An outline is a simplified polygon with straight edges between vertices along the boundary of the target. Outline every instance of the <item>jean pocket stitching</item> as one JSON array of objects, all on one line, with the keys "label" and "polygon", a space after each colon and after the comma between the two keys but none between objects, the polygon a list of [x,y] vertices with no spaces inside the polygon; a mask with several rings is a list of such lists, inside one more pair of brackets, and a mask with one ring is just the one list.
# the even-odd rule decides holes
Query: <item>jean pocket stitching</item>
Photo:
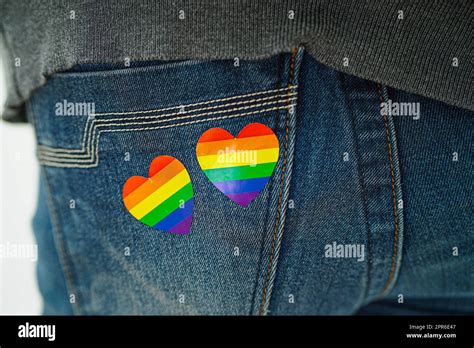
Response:
[{"label": "jean pocket stitching", "polygon": [[[248,116],[259,113],[285,109],[293,106],[291,102],[296,101],[297,91],[297,86],[290,85],[286,88],[267,90],[246,94],[211,100],[203,102],[184,105],[178,105],[170,108],[125,112],[118,112],[98,113],[87,119],[81,149],[70,149],[38,145],[38,156],[41,165],[68,168],[92,168],[97,166],[99,162],[99,141],[101,133],[110,132],[134,132],[178,127],[202,122]],[[188,108],[186,112],[175,112],[166,114],[128,117],[107,119],[108,116],[133,115],[172,110],[182,110]],[[252,97],[271,93],[275,94],[270,96],[247,100],[246,99],[231,103],[227,101]],[[201,108],[194,108],[198,106],[207,105],[223,102],[227,103]],[[146,127],[150,124],[167,123],[160,126]],[[195,114],[196,111],[212,110],[204,113]],[[248,105],[235,108],[231,106],[248,104]],[[250,112],[238,113],[250,109],[256,109]],[[98,129],[105,127],[115,127],[115,129]],[[131,119],[136,122],[120,123]],[[179,122],[185,119],[195,119],[191,121]],[[230,115],[218,116],[226,113],[231,113]],[[267,108],[272,105],[277,106]],[[278,104],[286,104],[281,106]]]},{"label": "jean pocket stitching", "polygon": [[[401,252],[401,245],[399,245],[401,238],[401,231],[400,222],[401,214],[398,209],[397,203],[400,198],[397,192],[396,186],[397,186],[395,163],[394,157],[396,156],[396,149],[392,149],[392,143],[394,140],[391,134],[389,124],[389,117],[386,112],[383,115],[384,125],[386,136],[390,170],[390,176],[392,196],[393,206],[394,231],[393,240],[393,248],[391,264],[389,275],[381,293],[376,298],[380,299],[387,295],[395,283],[398,271]],[[380,84],[377,84],[377,91],[379,95],[382,105],[385,101],[384,93]]]},{"label": "jean pocket stitching", "polygon": [[[295,113],[296,103],[291,101],[289,96],[287,100],[288,107],[285,116],[285,137],[283,160],[279,185],[275,221],[273,225],[270,252],[264,279],[262,294],[258,311],[259,315],[263,316],[267,315],[275,279],[278,262],[285,223],[286,211],[286,206],[288,199],[293,161],[294,146]],[[290,60],[289,71],[289,79],[288,86],[297,85],[297,79],[304,50],[300,47],[293,50]]]}]

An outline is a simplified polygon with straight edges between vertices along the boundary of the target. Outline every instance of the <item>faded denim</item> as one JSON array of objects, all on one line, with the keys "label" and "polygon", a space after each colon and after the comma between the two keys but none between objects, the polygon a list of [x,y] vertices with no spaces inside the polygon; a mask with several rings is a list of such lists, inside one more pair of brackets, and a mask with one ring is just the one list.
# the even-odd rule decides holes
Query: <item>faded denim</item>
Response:
[{"label": "faded denim", "polygon": [[[472,113],[439,102],[395,90],[326,68],[301,50],[255,61],[209,61],[155,62],[123,68],[93,65],[54,75],[46,85],[35,92],[28,105],[30,121],[35,125],[42,171],[40,197],[34,227],[40,249],[38,270],[40,287],[45,301],[45,314],[212,314],[233,315],[418,313],[422,312],[473,313],[474,304],[471,272],[473,243],[472,208]],[[251,122],[260,122],[272,128],[280,141],[280,157],[274,172],[261,194],[246,209],[235,204],[215,188],[200,169],[194,152],[200,135],[211,127],[221,127],[234,134]],[[131,175],[146,175],[151,160],[161,154],[178,158],[189,171],[196,199],[190,235],[170,235],[152,229],[135,220],[124,207],[121,195],[122,186]],[[56,116],[54,105],[60,101],[95,102],[95,122],[87,121],[87,116]],[[380,104],[388,100],[420,102],[421,119],[380,114]],[[365,245],[365,259],[325,257],[325,246],[335,243]],[[458,162],[450,160],[453,152],[460,153]],[[459,256],[452,256],[454,246],[459,246]],[[404,304],[398,303],[398,295],[403,294]],[[162,111],[141,113],[155,108]]]}]

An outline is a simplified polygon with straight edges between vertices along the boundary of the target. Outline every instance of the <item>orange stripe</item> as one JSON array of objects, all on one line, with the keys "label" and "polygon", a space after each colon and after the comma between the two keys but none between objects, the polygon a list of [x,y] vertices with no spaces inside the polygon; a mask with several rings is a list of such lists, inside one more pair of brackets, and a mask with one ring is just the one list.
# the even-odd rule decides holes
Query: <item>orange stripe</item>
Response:
[{"label": "orange stripe", "polygon": [[124,203],[126,207],[130,210],[136,205],[151,194],[185,169],[179,161],[174,161],[167,165],[163,170],[156,174],[124,198]]},{"label": "orange stripe", "polygon": [[234,139],[200,143],[197,144],[196,151],[197,156],[216,155],[220,150],[231,149],[236,151],[251,150],[255,150],[273,148],[278,148],[279,146],[278,140],[274,134],[268,135]]}]

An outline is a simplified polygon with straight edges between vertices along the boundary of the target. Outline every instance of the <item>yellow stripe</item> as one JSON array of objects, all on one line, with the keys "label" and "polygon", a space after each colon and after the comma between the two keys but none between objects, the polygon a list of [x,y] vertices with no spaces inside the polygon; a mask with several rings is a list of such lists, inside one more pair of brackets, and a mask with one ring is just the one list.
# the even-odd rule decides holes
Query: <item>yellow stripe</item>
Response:
[{"label": "yellow stripe", "polygon": [[231,152],[225,152],[215,155],[199,156],[198,160],[202,170],[240,166],[244,166],[255,165],[265,163],[275,162],[278,160],[279,148],[272,148],[270,149],[252,150],[238,151],[233,153]]},{"label": "yellow stripe", "polygon": [[184,168],[180,173],[159,188],[144,199],[138,204],[131,209],[130,212],[135,218],[140,219],[160,204],[164,202],[168,198],[175,193],[184,186],[190,182],[189,176],[186,170]]}]

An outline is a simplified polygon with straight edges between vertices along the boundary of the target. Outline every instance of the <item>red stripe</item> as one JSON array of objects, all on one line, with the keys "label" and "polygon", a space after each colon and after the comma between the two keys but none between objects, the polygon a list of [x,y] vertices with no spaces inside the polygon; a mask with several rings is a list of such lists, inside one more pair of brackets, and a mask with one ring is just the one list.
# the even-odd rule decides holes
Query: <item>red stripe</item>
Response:
[{"label": "red stripe", "polygon": [[205,142],[216,141],[232,139],[235,138],[229,132],[221,128],[212,128],[203,133],[198,142],[199,143]]},{"label": "red stripe", "polygon": [[274,134],[273,130],[265,125],[264,125],[260,123],[253,123],[248,125],[242,129],[237,137],[238,138],[252,137],[255,136],[270,135]]},{"label": "red stripe", "polygon": [[148,177],[152,177],[153,176],[175,160],[175,158],[170,156],[160,156],[156,158],[155,158],[150,165],[149,170]]},{"label": "red stripe", "polygon": [[126,197],[137,188],[149,179],[139,176],[131,176],[126,182],[123,188],[122,194],[124,199]]}]

